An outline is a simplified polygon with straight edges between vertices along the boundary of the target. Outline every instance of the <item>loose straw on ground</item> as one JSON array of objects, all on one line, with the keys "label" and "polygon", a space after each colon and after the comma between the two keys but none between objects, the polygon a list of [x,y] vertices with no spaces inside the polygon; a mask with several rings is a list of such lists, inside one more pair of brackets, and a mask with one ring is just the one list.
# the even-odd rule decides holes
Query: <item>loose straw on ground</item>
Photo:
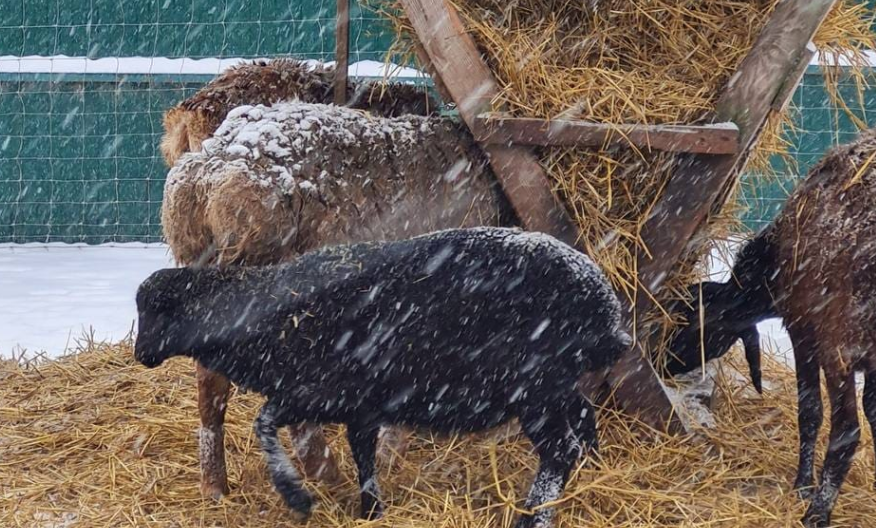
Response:
[{"label": "loose straw on ground", "polygon": [[[147,370],[134,361],[130,344],[100,346],[63,359],[28,368],[11,361],[0,363],[0,527],[26,527],[286,527],[300,526],[271,487],[252,432],[252,421],[262,400],[256,395],[235,395],[229,406],[227,425],[228,460],[232,494],[218,503],[200,497],[197,455],[197,404],[192,364],[178,358],[157,369]],[[582,464],[575,470],[560,505],[560,527],[662,528],[667,527],[795,527],[805,506],[790,489],[796,468],[796,389],[792,371],[769,360],[764,366],[765,394],[761,397],[748,387],[747,377],[730,365],[719,379],[715,411],[717,428],[686,437],[667,437],[610,410],[599,410],[601,460]],[[387,507],[385,520],[369,523],[356,520],[358,494],[350,451],[338,428],[330,428],[331,445],[348,480],[334,489],[311,483],[318,500],[309,527],[397,527],[508,528],[521,508],[536,467],[531,445],[511,429],[463,438],[433,438],[424,434],[416,438],[407,456],[379,469],[379,477]],[[876,517],[876,503],[872,491],[873,453],[867,430],[835,512],[835,527],[865,527]],[[746,367],[740,353],[733,353],[743,373]]]}]

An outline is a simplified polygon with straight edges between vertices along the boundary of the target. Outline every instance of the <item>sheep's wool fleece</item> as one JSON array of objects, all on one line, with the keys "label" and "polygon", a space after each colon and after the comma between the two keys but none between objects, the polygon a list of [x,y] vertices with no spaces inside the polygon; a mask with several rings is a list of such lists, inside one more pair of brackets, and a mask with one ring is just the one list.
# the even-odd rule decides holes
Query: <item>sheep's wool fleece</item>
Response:
[{"label": "sheep's wool fleece", "polygon": [[496,224],[497,214],[493,177],[487,177],[487,163],[468,135],[451,120],[434,117],[408,116],[385,118],[334,105],[310,104],[294,101],[265,106],[241,106],[231,111],[211,139],[204,141],[201,151],[184,155],[168,173],[162,222],[175,257],[182,262],[198,261],[210,247],[216,247],[219,262],[276,263],[278,254],[298,253],[328,243],[409,237],[436,229]]}]

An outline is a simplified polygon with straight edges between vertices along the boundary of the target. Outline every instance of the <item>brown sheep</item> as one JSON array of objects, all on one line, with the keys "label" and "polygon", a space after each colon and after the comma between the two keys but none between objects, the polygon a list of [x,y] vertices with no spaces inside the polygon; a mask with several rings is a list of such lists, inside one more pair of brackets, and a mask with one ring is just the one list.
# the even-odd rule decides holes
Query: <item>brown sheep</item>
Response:
[{"label": "brown sheep", "polygon": [[[516,220],[488,167],[485,158],[461,126],[450,120],[433,117],[410,116],[385,118],[344,107],[283,101],[272,106],[241,106],[230,112],[213,137],[203,142],[200,152],[185,154],[168,174],[162,211],[164,233],[177,261],[188,264],[249,265],[275,264],[328,244],[380,239],[400,239],[444,228],[517,224]],[[202,491],[215,497],[227,492],[222,427],[229,390],[228,380],[198,367],[201,440]],[[319,429],[304,426],[293,432],[306,473],[333,480],[337,470]]]},{"label": "brown sheep", "polygon": [[[168,166],[172,166],[185,152],[195,152],[200,149],[202,141],[211,136],[231,109],[243,105],[271,104],[279,101],[298,99],[304,102],[331,104],[333,100],[334,68],[319,65],[313,66],[301,61],[286,58],[244,63],[230,68],[203,87],[195,94],[166,112],[163,122],[165,133],[159,146]],[[347,107],[368,110],[376,115],[394,117],[408,114],[421,115],[434,115],[438,104],[426,94],[423,88],[399,83],[382,86],[376,83],[363,83],[349,82],[347,90]]]},{"label": "brown sheep", "polygon": [[[735,277],[703,298],[706,343],[710,342],[708,335],[745,329],[777,313],[783,318],[794,348],[798,390],[798,422],[800,437],[800,456],[795,488],[812,499],[803,521],[807,527],[827,526],[840,489],[848,471],[860,438],[854,373],[865,372],[863,407],[872,431],[876,432],[876,248],[876,129],[863,133],[856,142],[835,149],[811,170],[806,180],[794,192],[775,221],[742,249],[734,267]],[[831,404],[830,439],[819,486],[813,490],[815,446],[823,418],[819,373],[823,370]],[[672,344],[679,348],[692,347],[700,328],[696,322],[680,331]],[[733,342],[726,339],[717,350],[707,352],[708,357],[720,357]],[[694,350],[672,350],[696,363]]]}]

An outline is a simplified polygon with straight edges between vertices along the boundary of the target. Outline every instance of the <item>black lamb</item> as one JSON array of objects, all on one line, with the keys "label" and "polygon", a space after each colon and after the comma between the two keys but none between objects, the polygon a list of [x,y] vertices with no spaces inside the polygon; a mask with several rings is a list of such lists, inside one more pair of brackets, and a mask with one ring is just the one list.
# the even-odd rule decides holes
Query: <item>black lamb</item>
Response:
[{"label": "black lamb", "polygon": [[290,508],[307,515],[313,502],[277,440],[277,427],[300,422],[345,424],[359,477],[362,516],[373,518],[382,514],[374,466],[377,432],[382,425],[402,425],[444,433],[484,431],[517,417],[538,452],[541,463],[525,505],[531,514],[519,518],[517,527],[550,526],[555,508],[538,506],[558,499],[582,450],[597,450],[595,412],[575,386],[584,372],[609,367],[631,343],[620,327],[620,303],[598,267],[586,256],[548,236],[501,228],[445,230],[404,241],[335,246],[308,253],[285,265],[247,268],[168,269],[156,272],[140,286],[137,296],[139,328],[134,355],[145,366],[154,368],[173,355],[190,356],[244,388],[262,393],[268,399],[254,424],[275,486]]},{"label": "black lamb", "polygon": [[[700,368],[704,356],[707,361],[724,356],[734,343],[742,339],[753,385],[758,392],[762,394],[761,358],[760,337],[756,324],[764,320],[778,316],[770,290],[770,285],[777,275],[774,269],[775,256],[770,233],[765,231],[760,236],[745,244],[739,252],[729,281],[725,283],[705,282],[691,287],[690,292],[694,299],[692,306],[675,306],[671,310],[685,319],[688,324],[675,334],[669,346],[670,355],[663,366],[666,372],[673,376]],[[703,325],[700,324],[700,302],[702,306]]]}]

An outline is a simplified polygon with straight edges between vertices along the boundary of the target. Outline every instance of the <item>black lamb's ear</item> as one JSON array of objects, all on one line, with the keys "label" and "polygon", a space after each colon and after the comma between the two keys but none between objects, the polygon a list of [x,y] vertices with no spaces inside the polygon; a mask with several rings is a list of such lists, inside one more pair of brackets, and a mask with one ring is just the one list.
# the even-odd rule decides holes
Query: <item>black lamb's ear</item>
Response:
[{"label": "black lamb's ear", "polygon": [[194,271],[187,268],[167,268],[156,271],[143,282],[138,289],[137,296],[137,305],[139,311],[159,312],[173,308],[178,302],[182,294],[191,288],[194,278]]}]

